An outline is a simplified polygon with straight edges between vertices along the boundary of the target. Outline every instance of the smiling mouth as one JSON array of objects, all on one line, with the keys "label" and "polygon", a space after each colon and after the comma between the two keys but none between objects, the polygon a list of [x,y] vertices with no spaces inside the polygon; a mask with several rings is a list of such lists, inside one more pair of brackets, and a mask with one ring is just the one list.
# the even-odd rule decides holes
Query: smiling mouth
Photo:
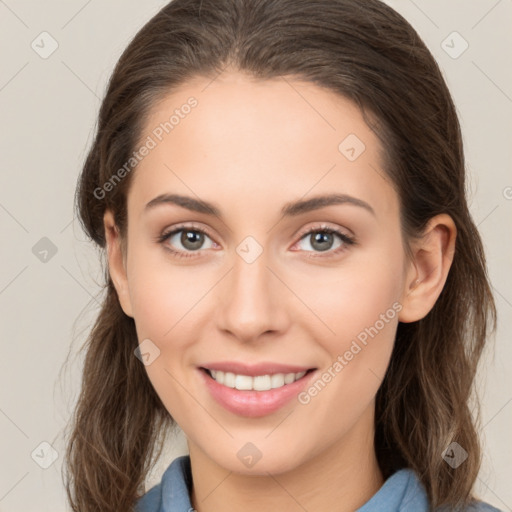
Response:
[{"label": "smiling mouth", "polygon": [[225,372],[218,370],[213,370],[205,368],[201,368],[209,377],[218,383],[230,388],[245,391],[265,391],[273,389],[278,389],[289,384],[291,384],[303,378],[308,374],[315,370],[315,367],[307,370],[295,373],[278,373],[253,376],[231,373],[233,372]]}]

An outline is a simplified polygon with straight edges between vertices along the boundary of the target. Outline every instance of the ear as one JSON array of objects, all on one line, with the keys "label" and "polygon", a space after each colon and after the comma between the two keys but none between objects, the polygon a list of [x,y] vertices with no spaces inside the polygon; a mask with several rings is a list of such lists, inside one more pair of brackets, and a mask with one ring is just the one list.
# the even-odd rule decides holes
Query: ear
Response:
[{"label": "ear", "polygon": [[446,214],[440,214],[430,220],[421,238],[413,241],[411,249],[413,254],[413,260],[409,263],[401,302],[402,306],[398,319],[402,322],[413,322],[421,319],[427,315],[433,307],[444,287],[454,256],[457,229],[451,217]]},{"label": "ear", "polygon": [[114,216],[110,210],[106,210],[104,217],[105,239],[106,237],[109,270],[110,276],[116,289],[121,306],[125,314],[133,318],[131,301],[129,292],[125,258],[124,258],[119,230],[115,223]]}]

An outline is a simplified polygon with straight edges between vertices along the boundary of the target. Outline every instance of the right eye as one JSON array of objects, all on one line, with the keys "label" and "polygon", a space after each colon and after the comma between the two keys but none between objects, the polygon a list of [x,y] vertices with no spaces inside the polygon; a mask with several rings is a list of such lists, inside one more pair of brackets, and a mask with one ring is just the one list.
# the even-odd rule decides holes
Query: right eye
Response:
[{"label": "right eye", "polygon": [[[213,248],[217,246],[216,244],[203,229],[193,226],[180,226],[164,233],[158,237],[158,241],[176,257],[195,257],[197,252],[203,249]],[[209,247],[203,247],[206,239],[210,240]]]}]

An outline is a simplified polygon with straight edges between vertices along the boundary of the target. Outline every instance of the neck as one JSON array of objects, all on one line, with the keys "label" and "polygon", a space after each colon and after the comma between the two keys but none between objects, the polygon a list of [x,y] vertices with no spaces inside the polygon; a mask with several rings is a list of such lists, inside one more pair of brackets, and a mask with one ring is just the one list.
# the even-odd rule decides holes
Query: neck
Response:
[{"label": "neck", "polygon": [[288,471],[276,473],[267,472],[267,475],[247,475],[230,471],[217,464],[203,451],[189,440],[189,446],[193,484],[191,496],[192,505],[197,512],[234,511],[254,512],[262,510],[280,510],[317,512],[334,509],[338,512],[352,512],[363,505],[379,490],[383,483],[383,477],[378,465],[374,449],[373,408],[369,408],[357,424],[340,440]]}]

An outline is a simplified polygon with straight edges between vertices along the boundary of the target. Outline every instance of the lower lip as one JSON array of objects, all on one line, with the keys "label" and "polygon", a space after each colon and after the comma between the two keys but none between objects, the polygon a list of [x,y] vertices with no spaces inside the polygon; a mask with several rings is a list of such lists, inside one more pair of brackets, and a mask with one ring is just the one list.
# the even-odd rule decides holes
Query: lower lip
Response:
[{"label": "lower lip", "polygon": [[227,410],[238,415],[248,417],[261,417],[273,413],[288,403],[300,393],[306,386],[316,371],[311,371],[295,382],[285,385],[279,388],[264,391],[244,390],[239,390],[222,385],[215,380],[203,369],[199,369],[206,385],[214,399]]}]

